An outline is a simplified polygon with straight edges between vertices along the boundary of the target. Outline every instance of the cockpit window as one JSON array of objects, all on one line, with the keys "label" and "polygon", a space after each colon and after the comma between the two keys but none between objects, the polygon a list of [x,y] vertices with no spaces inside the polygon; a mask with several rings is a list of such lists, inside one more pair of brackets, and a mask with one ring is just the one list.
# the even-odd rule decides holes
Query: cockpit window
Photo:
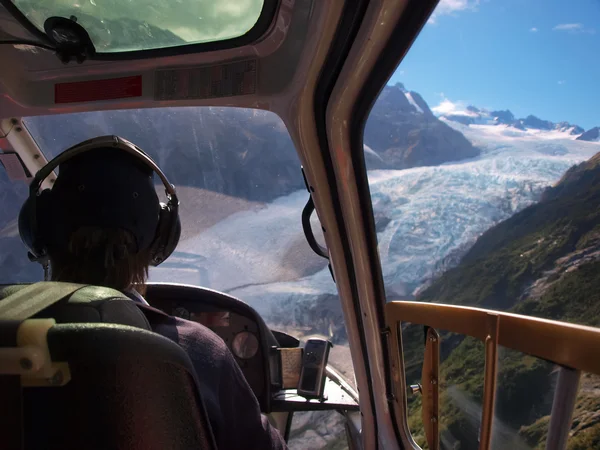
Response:
[{"label": "cockpit window", "polygon": [[0,203],[2,210],[0,217],[0,284],[28,282],[41,280],[43,276],[42,268],[37,264],[32,264],[27,257],[27,252],[19,237],[18,216],[21,206],[27,198],[29,192],[27,183],[23,180],[11,180],[4,166],[0,164]]},{"label": "cockpit window", "polygon": [[[439,6],[375,103],[364,131],[364,151],[387,300],[412,300],[499,310],[592,326],[600,326],[598,291],[600,284],[600,216],[599,205],[600,115],[597,108],[596,79],[600,74],[600,63],[585,56],[595,53],[600,45],[600,31],[595,27],[600,13],[598,2],[563,3],[537,1],[464,1],[440,1]],[[512,350],[500,349],[492,448],[544,448],[558,366]],[[483,346],[480,341],[440,330],[440,448],[478,448],[483,382]],[[582,377],[568,448],[591,448],[599,441],[600,425],[586,418],[597,410],[600,398],[594,390],[599,378],[588,374]],[[403,349],[407,385],[420,383],[423,360],[423,324],[403,324]],[[408,397],[408,423],[418,444],[426,445],[420,396]]]},{"label": "cockpit window", "polygon": [[[335,343],[328,361],[353,384],[354,374],[339,298],[326,260],[314,254],[306,242],[301,222],[302,211],[309,197],[303,180],[299,158],[283,121],[275,113],[251,109],[208,107],[188,107],[94,112],[23,118],[23,123],[48,160],[81,141],[103,135],[115,134],[133,142],[153,158],[176,187],[180,203],[182,235],[176,251],[160,266],[150,269],[150,282],[172,282],[206,287],[227,293],[248,303],[258,312],[271,329],[286,332],[302,340],[317,336],[326,338]],[[3,212],[0,216],[0,284],[41,281],[44,277],[40,266],[29,261],[26,249],[19,239],[17,215],[28,194],[28,182],[21,180],[10,180],[6,171],[0,165],[0,204]],[[291,433],[292,447],[308,439],[315,440],[311,448],[345,448],[342,416],[332,411],[328,413],[308,413],[294,420]],[[155,183],[161,200],[165,201],[163,184],[155,176]],[[321,228],[315,221],[313,231],[317,234]],[[322,244],[323,235],[315,235]]]},{"label": "cockpit window", "polygon": [[[68,147],[91,137],[109,134],[116,134],[132,141],[152,157],[176,187],[181,204],[182,236],[175,253],[164,263],[151,271],[150,281],[167,281],[198,285],[230,293],[251,303],[267,319],[278,312],[300,286],[310,286],[322,293],[334,294],[335,287],[324,260],[316,256],[305,242],[301,224],[301,211],[308,197],[304,184],[297,155],[286,128],[279,117],[269,112],[245,109],[204,107],[200,108],[169,108],[96,112],[25,118],[24,122],[49,160]],[[164,195],[160,181],[156,179],[159,195]]]},{"label": "cockpit window", "polygon": [[257,22],[263,10],[263,0],[226,1],[192,0],[165,1],[137,0],[132,1],[72,0],[55,1],[13,0],[13,4],[43,33],[45,21],[49,18],[55,16],[75,19],[88,32],[97,52],[116,52],[145,50],[179,46],[189,44],[216,42],[240,37],[252,29]]},{"label": "cockpit window", "polygon": [[[107,134],[116,134],[135,143],[153,158],[176,187],[181,204],[182,235],[177,249],[162,265],[150,269],[150,281],[182,283],[210,288],[230,294],[250,304],[262,317],[270,328],[286,332],[300,339],[318,335],[334,342],[329,362],[353,384],[354,374],[339,298],[326,260],[314,254],[305,240],[301,222],[302,210],[309,197],[303,180],[299,158],[283,121],[275,113],[248,109],[208,107],[189,107],[95,112],[23,118],[23,122],[49,160],[67,148],[86,139]],[[26,184],[21,182],[18,194],[7,200],[14,213],[7,225],[0,224],[4,233],[11,233],[11,241],[0,238],[1,251],[0,258],[0,275],[5,283],[14,282],[14,272],[24,274],[18,281],[39,281],[42,275],[37,265],[29,262],[17,234],[15,215],[27,193]],[[324,417],[305,417],[294,422],[291,438],[302,442],[318,429],[318,443],[310,448],[330,448],[345,441],[340,415],[333,413]],[[155,176],[155,183],[164,202],[164,188]],[[329,425],[323,431],[315,425],[325,420]],[[302,427],[303,420],[310,420],[314,427]],[[316,233],[321,228],[315,223],[313,229]],[[322,235],[316,238],[323,243]]]}]

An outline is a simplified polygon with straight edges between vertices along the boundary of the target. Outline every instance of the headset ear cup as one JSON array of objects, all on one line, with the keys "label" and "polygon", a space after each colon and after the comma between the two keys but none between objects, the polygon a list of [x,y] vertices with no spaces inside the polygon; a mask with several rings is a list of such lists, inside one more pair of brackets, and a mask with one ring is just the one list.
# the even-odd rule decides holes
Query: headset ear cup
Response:
[{"label": "headset ear cup", "polygon": [[175,221],[171,228],[171,232],[166,248],[166,255],[165,259],[169,257],[175,250],[179,242],[181,234],[181,225],[180,218],[178,214],[171,214],[171,218]]},{"label": "headset ear cup", "polygon": [[181,232],[181,225],[179,216],[177,212],[172,211],[168,205],[161,203],[160,206],[159,221],[154,241],[151,248],[152,266],[158,266],[170,256],[176,248],[180,238]]},{"label": "headset ear cup", "polygon": [[19,228],[19,233],[22,241],[34,257],[39,258],[46,255],[46,243],[44,237],[44,228],[49,225],[47,219],[50,206],[50,190],[46,189],[34,198],[30,195],[23,204],[19,214],[18,224]]},{"label": "headset ear cup", "polygon": [[23,243],[31,253],[35,254],[34,247],[34,243],[35,239],[34,234],[34,229],[32,229],[32,220],[33,214],[31,209],[35,207],[34,202],[29,196],[22,206],[19,214],[18,223],[20,237]]}]

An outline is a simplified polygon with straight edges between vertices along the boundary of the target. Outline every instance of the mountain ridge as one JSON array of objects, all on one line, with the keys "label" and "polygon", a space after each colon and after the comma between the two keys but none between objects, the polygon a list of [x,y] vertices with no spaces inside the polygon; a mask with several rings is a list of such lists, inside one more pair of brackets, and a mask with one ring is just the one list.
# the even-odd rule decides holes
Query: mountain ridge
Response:
[{"label": "mountain ridge", "polygon": [[577,139],[580,140],[588,141],[593,142],[599,142],[600,140],[600,127],[593,127],[580,135]]},{"label": "mountain ridge", "polygon": [[393,86],[385,86],[371,112],[365,128],[364,143],[379,156],[381,160],[376,160],[368,151],[365,156],[368,169],[404,169],[423,166],[438,165],[447,162],[477,157],[481,152],[459,132],[453,129],[435,116],[427,104],[417,92],[406,90],[403,84],[399,83]]},{"label": "mountain ridge", "polygon": [[[458,110],[448,113],[442,113],[438,115],[439,117],[466,125],[503,125],[523,131],[531,130],[544,131],[556,131],[564,133],[574,137],[579,138],[586,133],[585,129],[575,124],[572,124],[566,121],[554,122],[542,119],[534,115],[529,115],[523,118],[516,118],[512,112],[508,109],[504,110],[490,110],[469,105],[463,110]],[[598,127],[587,130],[590,132]],[[582,140],[591,140],[585,138]]]}]

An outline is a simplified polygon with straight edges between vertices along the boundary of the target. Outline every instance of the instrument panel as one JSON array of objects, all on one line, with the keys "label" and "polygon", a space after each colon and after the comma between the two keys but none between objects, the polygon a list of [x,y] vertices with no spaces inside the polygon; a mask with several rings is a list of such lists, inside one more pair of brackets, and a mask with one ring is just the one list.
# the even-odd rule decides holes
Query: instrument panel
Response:
[{"label": "instrument panel", "polygon": [[336,409],[341,410],[358,410],[357,395],[339,375],[327,367],[327,378],[324,389],[327,395],[322,399],[311,399],[298,395],[297,389],[293,387],[298,385],[301,368],[297,353],[299,341],[291,336],[271,331],[254,309],[242,301],[223,293],[205,288],[193,286],[167,283],[148,283],[145,297],[149,304],[171,315],[197,322],[207,327],[223,339],[236,360],[258,400],[262,412],[267,413],[274,411],[304,411]]}]

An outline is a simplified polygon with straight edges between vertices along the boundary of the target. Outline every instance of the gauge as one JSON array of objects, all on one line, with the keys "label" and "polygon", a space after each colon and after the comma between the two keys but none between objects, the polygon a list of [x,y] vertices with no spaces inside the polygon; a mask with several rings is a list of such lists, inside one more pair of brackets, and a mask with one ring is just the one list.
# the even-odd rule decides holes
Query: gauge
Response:
[{"label": "gauge", "polygon": [[259,347],[259,343],[257,337],[252,333],[247,331],[243,331],[237,334],[236,334],[233,340],[232,348],[234,355],[241,359],[249,359],[255,356],[257,352]]},{"label": "gauge", "polygon": [[173,309],[172,314],[174,316],[182,318],[188,320],[190,319],[190,312],[185,308],[181,307],[177,307]]}]

